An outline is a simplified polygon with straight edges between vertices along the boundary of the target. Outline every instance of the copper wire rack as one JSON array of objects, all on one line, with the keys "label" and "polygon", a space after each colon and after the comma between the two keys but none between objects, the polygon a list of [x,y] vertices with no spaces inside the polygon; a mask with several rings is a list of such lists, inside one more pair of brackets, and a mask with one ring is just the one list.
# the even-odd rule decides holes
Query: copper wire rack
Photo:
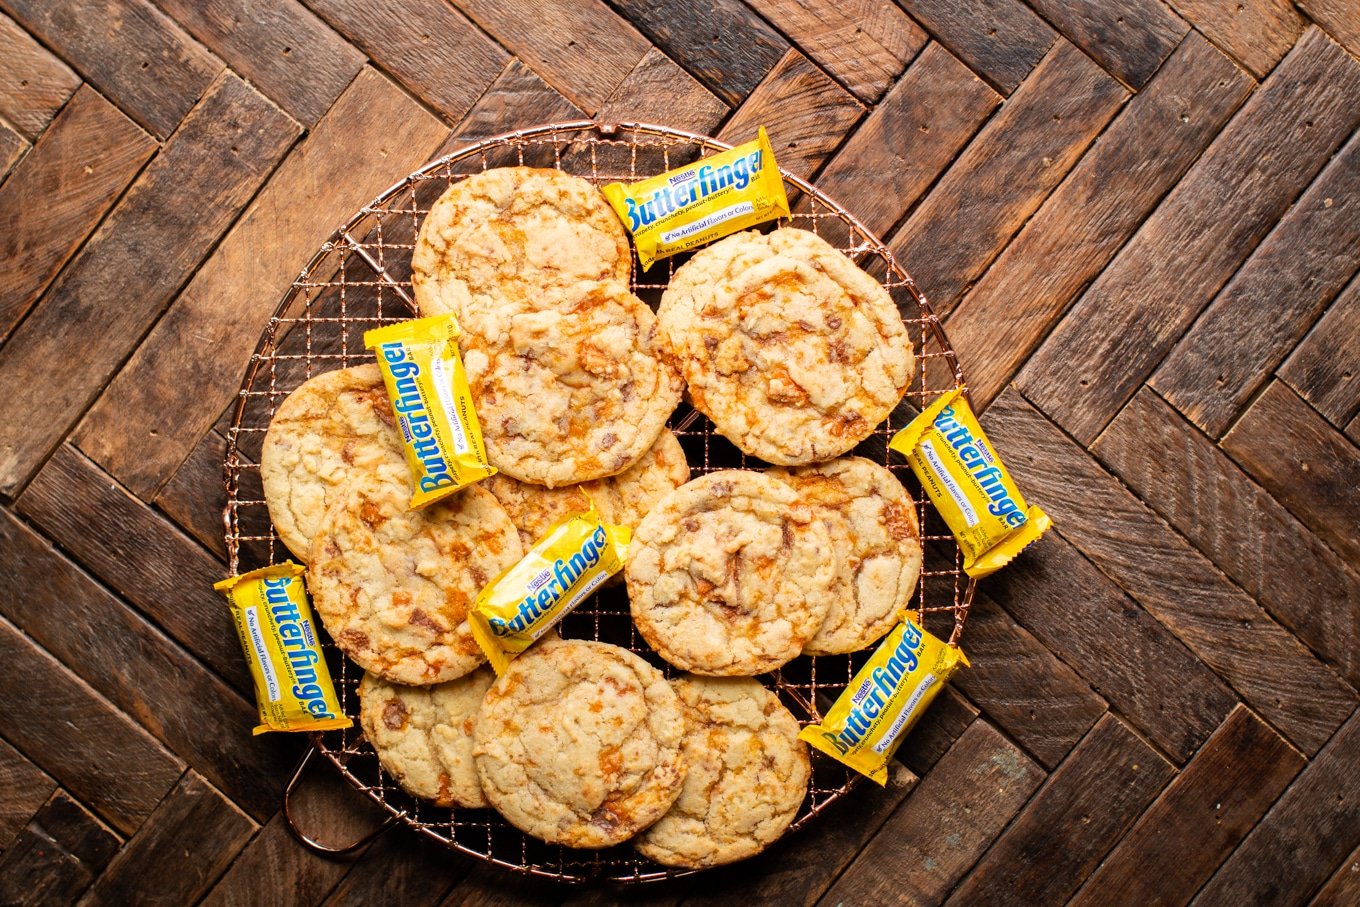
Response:
[{"label": "copper wire rack", "polygon": [[[232,574],[288,558],[269,519],[257,466],[260,447],[274,411],[289,393],[314,374],[369,362],[361,337],[366,329],[413,317],[409,264],[421,221],[438,195],[466,176],[493,167],[513,165],[553,167],[600,184],[641,179],[731,147],[712,138],[648,124],[601,125],[588,120],[535,127],[477,141],[410,174],[358,211],[325,242],[286,292],[250,360],[228,436],[224,467],[227,501],[222,517]],[[899,456],[888,457],[887,440],[931,399],[964,383],[957,360],[927,300],[881,242],[844,209],[801,178],[783,173],[794,214],[780,223],[816,232],[880,280],[895,300],[916,346],[916,373],[900,407],[853,452],[887,466],[915,496],[922,533],[924,568],[912,607],[929,632],[955,643],[960,639],[973,595],[955,540],[925,500],[914,475]],[[641,857],[627,844],[595,853],[549,845],[519,832],[491,810],[437,807],[409,796],[382,768],[357,723],[352,729],[319,733],[288,789],[290,793],[308,759],[317,752],[388,814],[387,825],[401,823],[454,849],[517,872],[568,882],[597,880],[628,884],[674,878],[693,871],[666,868]],[[762,679],[804,725],[818,720],[873,649],[847,656],[803,656]],[[563,636],[596,639],[624,646],[673,676],[675,672],[650,650],[633,627],[624,590],[610,587],[584,602],[559,625]],[[723,468],[760,468],[766,465],[742,454],[702,415],[683,402],[670,421],[696,476]],[[860,776],[814,751],[810,790],[787,834],[805,826],[857,784]],[[342,656],[327,637],[323,642],[344,712],[357,719],[360,669]],[[683,256],[661,262],[644,274],[634,259],[631,282],[634,292],[654,306]],[[341,848],[323,846],[299,832],[299,838],[316,849],[336,854],[356,849],[363,841]]]}]

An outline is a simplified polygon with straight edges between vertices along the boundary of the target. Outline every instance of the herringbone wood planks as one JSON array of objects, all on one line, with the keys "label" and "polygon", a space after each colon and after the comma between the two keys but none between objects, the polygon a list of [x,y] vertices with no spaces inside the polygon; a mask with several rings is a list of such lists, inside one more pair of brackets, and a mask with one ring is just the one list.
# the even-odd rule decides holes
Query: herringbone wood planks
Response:
[{"label": "herringbone wood planks", "polygon": [[[7,903],[606,904],[615,894],[521,880],[397,830],[345,863],[316,857],[287,834],[278,795],[304,740],[251,737],[250,689],[236,641],[210,583],[225,571],[219,521],[224,414],[259,331],[285,287],[337,222],[421,162],[506,129],[577,117],[658,122],[740,141],[765,124],[783,167],[817,182],[888,242],[944,318],[987,426],[1027,492],[1056,518],[1051,535],[981,586],[963,644],[974,660],[910,736],[885,790],[865,784],[818,822],[755,860],[644,892],[648,903],[1289,903],[1352,904],[1360,893],[1360,709],[1360,203],[1360,6],[1353,0],[848,0],[555,0],[548,4],[483,0],[281,0],[267,5],[235,0],[0,0],[0,566],[8,581],[0,614],[0,901]],[[360,837],[380,819],[355,791],[321,770],[300,791],[301,823],[332,844]]]}]

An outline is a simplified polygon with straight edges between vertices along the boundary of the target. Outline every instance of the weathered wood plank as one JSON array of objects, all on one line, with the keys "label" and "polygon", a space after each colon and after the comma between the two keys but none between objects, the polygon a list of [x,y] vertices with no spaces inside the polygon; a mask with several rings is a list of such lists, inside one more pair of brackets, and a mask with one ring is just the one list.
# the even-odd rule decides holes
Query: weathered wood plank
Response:
[{"label": "weathered wood plank", "polygon": [[825,904],[898,903],[938,903],[1008,823],[1043,780],[1043,770],[983,720],[972,724],[914,791],[911,797],[893,814],[819,903]]},{"label": "weathered wood plank", "polygon": [[938,43],[931,43],[828,163],[817,180],[817,186],[848,209],[873,233],[883,236],[921,196],[963,148],[1000,103],[1002,98]]},{"label": "weathered wood plank", "polygon": [[[263,820],[273,812],[300,741],[279,734],[261,741],[249,735],[259,718],[252,702],[217,678],[154,627],[62,558],[42,538],[0,511],[0,538],[5,543],[0,562],[7,574],[29,577],[26,595],[0,604],[0,612],[108,699],[139,722],[250,813]],[[212,715],[212,733],[205,733],[204,715]]]},{"label": "weathered wood plank", "polygon": [[29,149],[30,145],[26,139],[2,120],[0,120],[0,185],[3,185],[4,179]]},{"label": "weathered wood plank", "polygon": [[814,172],[841,141],[863,112],[862,105],[799,52],[791,49],[730,118],[717,137],[738,144],[753,139],[759,126],[766,126],[780,168],[806,176]]},{"label": "weathered wood plank", "polygon": [[441,157],[476,140],[499,134],[512,129],[537,123],[581,119],[584,114],[519,60],[513,59],[431,157]]},{"label": "weathered wood plank", "polygon": [[1358,711],[1301,773],[1192,902],[1200,905],[1250,903],[1257,905],[1302,904],[1328,878],[1341,861],[1360,841],[1360,711]]},{"label": "weathered wood plank", "polygon": [[1351,907],[1360,901],[1360,846],[1345,860],[1310,903],[1311,907]]},{"label": "weathered wood plank", "polygon": [[[298,125],[238,78],[228,73],[218,82],[144,171],[41,303],[0,350],[0,392],[8,401],[8,417],[0,428],[0,492],[14,496],[71,427],[242,208],[297,135]],[[70,369],[49,354],[52,337],[66,337],[66,355],[81,362],[81,369]],[[44,394],[25,393],[36,380],[44,383]]]},{"label": "weathered wood plank", "polygon": [[1340,434],[1283,383],[1276,381],[1259,397],[1222,441],[1223,448],[1259,483],[1353,566],[1360,565],[1360,538],[1354,528],[1360,524],[1360,498],[1354,491],[1360,484],[1360,449]]},{"label": "weathered wood plank", "polygon": [[367,67],[310,135],[283,164],[235,226],[90,411],[76,436],[81,449],[138,495],[148,499],[173,472],[236,394],[243,366],[254,347],[258,333],[303,264],[340,222],[396,179],[416,168],[447,135],[444,127],[382,76]]},{"label": "weathered wood plank", "polygon": [[706,135],[712,133],[730,110],[727,105],[659,50],[651,48],[600,107],[595,117],[598,122],[654,122],[658,111],[665,110],[665,125]]},{"label": "weathered wood plank", "polygon": [[1067,37],[1123,83],[1136,90],[1144,85],[1185,36],[1189,26],[1158,0],[1139,0],[1117,4],[1091,0],[1029,0],[1030,4]]},{"label": "weathered wood plank", "polygon": [[639,62],[651,45],[634,27],[599,0],[455,0],[461,10],[575,104],[592,115]]},{"label": "weathered wood plank", "polygon": [[154,0],[158,5],[198,40],[298,121],[309,127],[319,119],[364,65],[364,56],[296,0],[279,0],[265,5],[243,0]]},{"label": "weathered wood plank", "polygon": [[971,68],[1006,95],[1015,90],[1048,53],[1056,37],[1054,30],[1026,6],[1016,0],[896,0],[899,4],[929,32]]},{"label": "weathered wood plank", "polygon": [[223,534],[222,511],[226,504],[226,492],[222,479],[222,467],[227,440],[215,430],[210,430],[203,438],[155,497],[153,503],[198,542],[211,550],[221,561],[225,562],[226,550]]},{"label": "weathered wood plank", "polygon": [[937,763],[979,714],[978,709],[951,686],[947,686],[904,740],[897,754],[897,759],[918,776],[924,776]]},{"label": "weathered wood plank", "polygon": [[789,47],[784,37],[739,0],[713,0],[687,5],[683,16],[678,16],[674,5],[666,0],[611,0],[611,5],[622,13],[653,43],[731,106],[739,105],[779,62]]},{"label": "weathered wood plank", "polygon": [[1305,758],[1246,708],[1240,705],[1111,853],[1070,903],[1087,907],[1116,902],[1145,905],[1178,905],[1186,903],[1272,804],[1305,763]]},{"label": "weathered wood plank", "polygon": [[101,872],[118,850],[120,839],[80,805],[60,790],[39,811],[0,860],[0,903],[13,906],[73,903]]},{"label": "weathered wood plank", "polygon": [[1338,153],[1174,347],[1149,381],[1153,387],[1213,438],[1220,437],[1345,284],[1360,263],[1360,138],[1358,134]]},{"label": "weathered wood plank", "polygon": [[562,888],[559,884],[547,880],[516,874],[507,875],[498,867],[482,863],[475,866],[442,903],[440,907],[557,907],[560,901]]},{"label": "weathered wood plank", "polygon": [[0,14],[0,58],[7,62],[0,70],[0,116],[15,126],[23,136],[31,141],[36,140],[56,114],[80,85],[80,79],[67,65],[31,37],[22,27],[7,16]]},{"label": "weathered wood plank", "polygon": [[1226,3],[1219,0],[1167,0],[1171,5],[1210,39],[1240,61],[1259,78],[1265,76],[1290,49],[1303,29],[1303,22],[1288,0],[1255,0],[1251,2]]},{"label": "weathered wood plank", "polygon": [[1175,774],[1175,767],[1114,716],[1107,714],[1064,760],[948,900],[949,904],[1054,904],[1064,902]]},{"label": "weathered wood plank", "polygon": [[1326,657],[1353,686],[1360,685],[1360,575],[1234,464],[1232,460],[1152,392],[1142,389],[1091,448],[1138,497],[1153,508],[1314,650]]},{"label": "weathered wood plank", "polygon": [[1356,707],[1356,692],[1264,611],[1246,592],[1222,575],[1211,562],[1013,390],[1007,390],[988,411],[988,430],[1013,468],[1023,471],[1030,492],[1053,518],[1058,530],[1159,620],[1306,753],[1314,753]]},{"label": "weathered wood plank", "polygon": [[1297,4],[1309,17],[1354,54],[1360,54],[1360,4],[1355,0],[1297,0]]},{"label": "weathered wood plank", "polygon": [[359,4],[333,0],[303,0],[317,13],[406,87],[452,121],[462,118],[504,67],[509,58],[504,50],[443,0],[376,0]]},{"label": "weathered wood plank", "polygon": [[1106,710],[1106,703],[1078,675],[1011,618],[1005,611],[980,592],[974,598],[962,644],[973,665],[956,676],[952,683],[979,705],[987,715],[1050,770],[1060,763]]},{"label": "weathered wood plank", "polygon": [[106,821],[125,834],[132,834],[179,779],[184,765],[148,733],[96,693],[56,659],[39,648],[8,621],[0,617],[0,658],[15,677],[24,677],[24,684],[0,684],[0,733],[67,790],[98,812]]},{"label": "weathered wood plank", "polygon": [[957,306],[946,321],[950,342],[964,363],[972,397],[982,405],[994,398],[1079,292],[1094,279],[1205,148],[1254,87],[1254,81],[1199,35],[1192,31],[1143,90],[1125,108]]},{"label": "weathered wood plank", "polygon": [[166,139],[223,70],[223,65],[162,13],[143,0],[105,0],[97,11],[75,0],[0,0],[0,6],[75,68],[86,79],[153,135]]},{"label": "weathered wood plank", "polygon": [[1279,370],[1279,376],[1338,428],[1344,428],[1360,409],[1360,375],[1356,372],[1360,361],[1360,279],[1356,279],[1340,295]]},{"label": "weathered wood plank", "polygon": [[402,905],[439,904],[450,889],[477,864],[473,859],[452,852],[446,847],[408,829],[399,827],[384,833],[357,859],[341,881],[321,903],[328,907],[365,907],[390,901],[394,892],[400,892]]},{"label": "weathered wood plank", "polygon": [[85,85],[75,93],[10,179],[0,186],[0,221],[8,225],[0,235],[0,285],[6,289],[0,297],[0,339],[7,335],[33,304],[47,284],[93,230],[157,148],[156,142],[92,89]]},{"label": "weathered wood plank", "polygon": [[751,0],[750,5],[798,44],[800,48],[861,100],[869,104],[877,101],[927,41],[927,35],[890,0]]},{"label": "weathered wood plank", "polygon": [[1126,90],[1069,42],[1061,38],[1043,62],[981,131],[889,241],[895,258],[911,273],[941,316],[948,312],[1068,172],[1129,96]]},{"label": "weathered wood plank", "polygon": [[1165,356],[1167,352],[1360,121],[1360,106],[1346,101],[1360,91],[1360,63],[1313,28],[1241,110],[1124,249],[1067,314],[1021,372],[1016,382],[1036,404],[1082,443],[1088,445]]},{"label": "weathered wood plank", "polygon": [[33,817],[39,808],[45,803],[56,788],[56,783],[29,760],[7,743],[0,739],[0,850],[7,849],[18,833]]}]

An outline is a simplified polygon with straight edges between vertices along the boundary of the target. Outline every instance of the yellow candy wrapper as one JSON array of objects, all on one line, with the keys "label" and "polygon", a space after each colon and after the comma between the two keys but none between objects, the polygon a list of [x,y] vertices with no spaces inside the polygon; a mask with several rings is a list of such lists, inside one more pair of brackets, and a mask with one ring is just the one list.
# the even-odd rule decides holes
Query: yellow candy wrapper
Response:
[{"label": "yellow candy wrapper", "polygon": [[592,501],[589,511],[569,516],[554,524],[517,564],[504,571],[481,591],[468,617],[472,633],[498,675],[504,672],[510,661],[544,635],[587,596],[623,567],[633,532],[627,527],[604,523]]},{"label": "yellow candy wrapper", "polygon": [[495,474],[498,470],[490,466],[457,343],[460,331],[454,315],[448,314],[394,324],[365,332],[364,345],[375,352],[403,439],[414,486],[410,509],[420,509],[468,485]]},{"label": "yellow candy wrapper", "polygon": [[214,584],[214,589],[225,593],[254,681],[261,723],[252,731],[255,735],[271,731],[316,731],[350,727],[353,721],[341,712],[328,669],[315,636],[315,621],[305,593],[302,567],[290,561],[232,577]]},{"label": "yellow candy wrapper", "polygon": [[767,221],[789,216],[789,207],[784,187],[765,128],[761,127],[755,140],[685,166],[632,184],[612,183],[601,190],[633,237],[643,271],[656,261]]},{"label": "yellow candy wrapper", "polygon": [[973,577],[983,577],[1001,568],[1045,532],[1052,521],[1038,506],[1028,506],[976,419],[961,388],[956,388],[937,399],[890,441],[889,447],[905,456],[964,552],[964,572]]},{"label": "yellow candy wrapper", "polygon": [[882,785],[887,785],[887,766],[905,736],[959,666],[969,664],[960,648],[948,645],[926,632],[902,611],[902,622],[888,635],[842,693],[820,723],[807,726],[799,734],[800,739]]}]

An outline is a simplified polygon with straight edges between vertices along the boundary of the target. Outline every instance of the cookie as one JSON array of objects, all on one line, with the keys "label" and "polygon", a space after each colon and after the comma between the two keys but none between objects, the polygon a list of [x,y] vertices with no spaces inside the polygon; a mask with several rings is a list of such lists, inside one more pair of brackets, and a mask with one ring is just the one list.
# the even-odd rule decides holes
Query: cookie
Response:
[{"label": "cookie", "polygon": [[454,184],[436,201],[422,223],[412,257],[412,283],[417,306],[424,316],[453,312],[461,321],[479,306],[512,304],[532,307],[579,286],[608,280],[628,281],[631,255],[623,225],[600,193],[586,180],[549,169],[507,167],[488,170]]},{"label": "cookie", "polygon": [[837,457],[868,436],[901,399],[912,379],[914,360],[910,339],[893,300],[881,285],[828,243],[809,232],[785,227],[764,235],[753,232],[735,234],[703,249],[677,269],[662,299],[658,314],[661,331],[687,383],[694,406],[712,420],[718,431],[748,454],[782,465],[799,465]]},{"label": "cookie", "polygon": [[685,722],[675,693],[659,671],[625,649],[594,641],[546,639],[515,659],[487,694],[474,728],[474,759],[486,798],[514,827],[550,843],[583,848],[603,848],[625,841],[663,816],[679,794],[685,773],[681,750]]},{"label": "cookie", "polygon": [[440,806],[482,808],[489,805],[481,789],[473,759],[473,728],[484,697],[496,677],[487,666],[447,683],[421,687],[392,684],[374,674],[366,672],[358,688],[360,703],[359,720],[384,769],[410,794]]},{"label": "cookie", "polygon": [[318,615],[341,650],[363,668],[397,684],[424,685],[453,680],[472,671],[485,660],[470,631],[466,615],[484,585],[523,556],[519,538],[508,516],[491,494],[474,485],[416,512],[407,509],[409,486],[403,463],[399,469],[357,474],[327,514],[313,542],[307,580]]},{"label": "cookie", "polygon": [[704,675],[753,675],[775,669],[798,655],[821,627],[836,593],[836,562],[827,528],[785,483],[762,473],[730,470],[712,473],[683,485],[652,508],[636,529],[625,572],[633,621],[649,645],[674,666]]},{"label": "cookie", "polygon": [[662,353],[654,313],[621,282],[588,285],[563,305],[524,312],[505,305],[465,319],[462,347],[468,379],[492,465],[514,478],[552,488],[617,474],[634,464],[652,446],[681,397],[681,378]]},{"label": "cookie", "polygon": [[806,746],[798,739],[799,723],[773,693],[751,678],[707,678],[690,675],[673,682],[685,714],[686,733],[682,752],[688,768],[681,794],[668,813],[638,837],[635,846],[641,854],[663,865],[704,869],[756,855],[780,837],[795,817],[805,797],[811,777],[811,765]]},{"label": "cookie", "polygon": [[803,651],[809,655],[840,654],[863,649],[884,635],[896,624],[898,612],[910,607],[922,566],[922,549],[915,504],[907,491],[888,469],[863,458],[849,457],[791,470],[773,469],[769,473],[794,488],[801,502],[815,508],[835,536],[832,547],[838,562],[838,590],[825,621]]},{"label": "cookie", "polygon": [[281,540],[298,560],[307,562],[313,537],[339,489],[354,472],[370,471],[385,465],[404,463],[401,438],[397,431],[390,402],[377,365],[371,364],[323,373],[306,381],[281,402],[266,432],[260,458],[260,473],[270,518]]}]

